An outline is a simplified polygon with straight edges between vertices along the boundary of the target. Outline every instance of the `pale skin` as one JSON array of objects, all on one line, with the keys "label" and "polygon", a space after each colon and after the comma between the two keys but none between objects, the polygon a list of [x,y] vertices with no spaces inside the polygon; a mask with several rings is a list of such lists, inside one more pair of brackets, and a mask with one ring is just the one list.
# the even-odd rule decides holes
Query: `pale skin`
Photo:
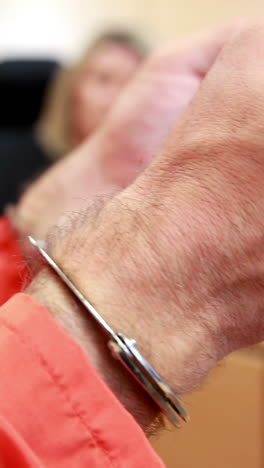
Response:
[{"label": "pale skin", "polygon": [[[138,341],[141,350],[177,393],[186,393],[198,384],[218,361],[233,350],[256,343],[264,339],[263,295],[264,291],[263,246],[264,225],[263,220],[264,201],[263,190],[264,164],[263,116],[264,96],[262,89],[264,78],[264,19],[252,24],[241,24],[235,27],[235,32],[215,47],[215,54],[208,63],[208,72],[202,84],[159,153],[146,170],[126,189],[91,209],[62,229],[53,231],[49,238],[49,251],[58,263],[107,320],[115,330],[124,332]],[[83,347],[92,361],[119,397],[145,429],[155,414],[153,407],[146,404],[143,395],[124,374],[106,360],[102,337],[63,289],[50,272],[46,269],[35,280],[28,291],[48,307],[57,319]],[[120,378],[124,387],[120,392]]]}]

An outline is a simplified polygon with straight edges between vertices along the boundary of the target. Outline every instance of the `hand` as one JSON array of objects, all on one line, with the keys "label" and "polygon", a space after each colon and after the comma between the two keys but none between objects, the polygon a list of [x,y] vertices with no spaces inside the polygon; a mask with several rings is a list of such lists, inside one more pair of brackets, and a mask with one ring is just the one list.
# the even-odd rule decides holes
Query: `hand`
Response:
[{"label": "hand", "polygon": [[[71,230],[54,232],[50,239],[49,249],[53,257],[115,330],[123,332],[137,340],[140,349],[176,392],[183,393],[193,389],[218,360],[235,349],[252,344],[264,339],[264,318],[263,307],[264,285],[263,223],[264,199],[263,192],[264,162],[263,117],[264,95],[262,88],[264,76],[264,21],[260,20],[257,24],[246,26],[226,43],[192,102],[181,118],[161,153],[132,185],[100,207],[74,220]],[[52,309],[53,300],[49,299],[36,278],[34,295]],[[67,321],[62,308],[61,321]],[[107,379],[111,385],[111,373]]]},{"label": "hand", "polygon": [[86,205],[88,199],[101,193],[113,193],[127,186],[147,165],[160,148],[179,117],[195,93],[226,39],[242,21],[237,20],[229,24],[179,41],[154,54],[146,63],[135,79],[123,94],[104,125],[97,134],[74,152],[49,170],[26,191],[16,208],[9,212],[11,219],[20,232],[30,233],[40,238],[45,237],[48,228],[55,223],[64,212],[67,216],[73,211],[77,211]]}]

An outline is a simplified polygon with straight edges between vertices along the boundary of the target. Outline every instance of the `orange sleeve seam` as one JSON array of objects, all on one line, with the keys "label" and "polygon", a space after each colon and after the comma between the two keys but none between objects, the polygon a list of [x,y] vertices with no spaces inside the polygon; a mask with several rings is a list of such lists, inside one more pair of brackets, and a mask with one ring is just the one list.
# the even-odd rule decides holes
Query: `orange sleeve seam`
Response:
[{"label": "orange sleeve seam", "polygon": [[95,446],[100,447],[106,458],[113,468],[118,468],[114,460],[110,456],[108,452],[104,449],[104,445],[93,431],[92,429],[88,427],[81,414],[76,410],[74,402],[70,399],[70,390],[66,385],[59,382],[59,377],[55,374],[42,354],[37,348],[31,345],[21,337],[17,329],[10,324],[2,318],[0,318],[0,324],[11,332],[15,334],[22,344],[30,351],[41,366],[43,370],[47,373],[52,381],[55,385],[60,394],[68,405],[70,405],[74,415],[79,421],[84,428],[89,434]]}]

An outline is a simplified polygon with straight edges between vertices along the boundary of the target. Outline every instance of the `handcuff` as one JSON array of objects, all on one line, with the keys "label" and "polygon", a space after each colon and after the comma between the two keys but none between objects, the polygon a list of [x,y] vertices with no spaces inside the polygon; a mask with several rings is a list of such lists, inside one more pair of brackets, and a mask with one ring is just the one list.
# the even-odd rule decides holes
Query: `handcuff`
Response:
[{"label": "handcuff", "polygon": [[175,426],[180,427],[182,421],[187,422],[189,419],[188,413],[175,393],[138,350],[136,341],[128,337],[122,333],[116,333],[75,285],[50,256],[45,249],[45,242],[35,240],[31,235],[28,238],[32,246],[35,247],[48,264],[60,278],[82,305],[90,314],[109,337],[108,346],[114,358],[120,361],[123,365],[145,390],[160,409]]}]

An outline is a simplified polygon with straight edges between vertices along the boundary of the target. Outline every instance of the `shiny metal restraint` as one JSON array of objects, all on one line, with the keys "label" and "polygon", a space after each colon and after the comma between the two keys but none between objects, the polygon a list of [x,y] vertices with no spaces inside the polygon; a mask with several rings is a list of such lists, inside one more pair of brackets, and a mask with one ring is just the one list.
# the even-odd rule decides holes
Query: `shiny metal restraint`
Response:
[{"label": "shiny metal restraint", "polygon": [[115,333],[103,318],[77,288],[48,254],[45,249],[45,243],[36,240],[29,235],[29,241],[38,251],[45,260],[61,279],[83,306],[101,327],[110,339],[108,342],[108,346],[113,356],[121,362],[124,366],[141,385],[146,390],[149,395],[173,424],[179,427],[181,419],[186,422],[189,418],[187,412],[176,395],[172,390],[144,357],[137,348],[136,341],[126,336],[122,333]]}]

